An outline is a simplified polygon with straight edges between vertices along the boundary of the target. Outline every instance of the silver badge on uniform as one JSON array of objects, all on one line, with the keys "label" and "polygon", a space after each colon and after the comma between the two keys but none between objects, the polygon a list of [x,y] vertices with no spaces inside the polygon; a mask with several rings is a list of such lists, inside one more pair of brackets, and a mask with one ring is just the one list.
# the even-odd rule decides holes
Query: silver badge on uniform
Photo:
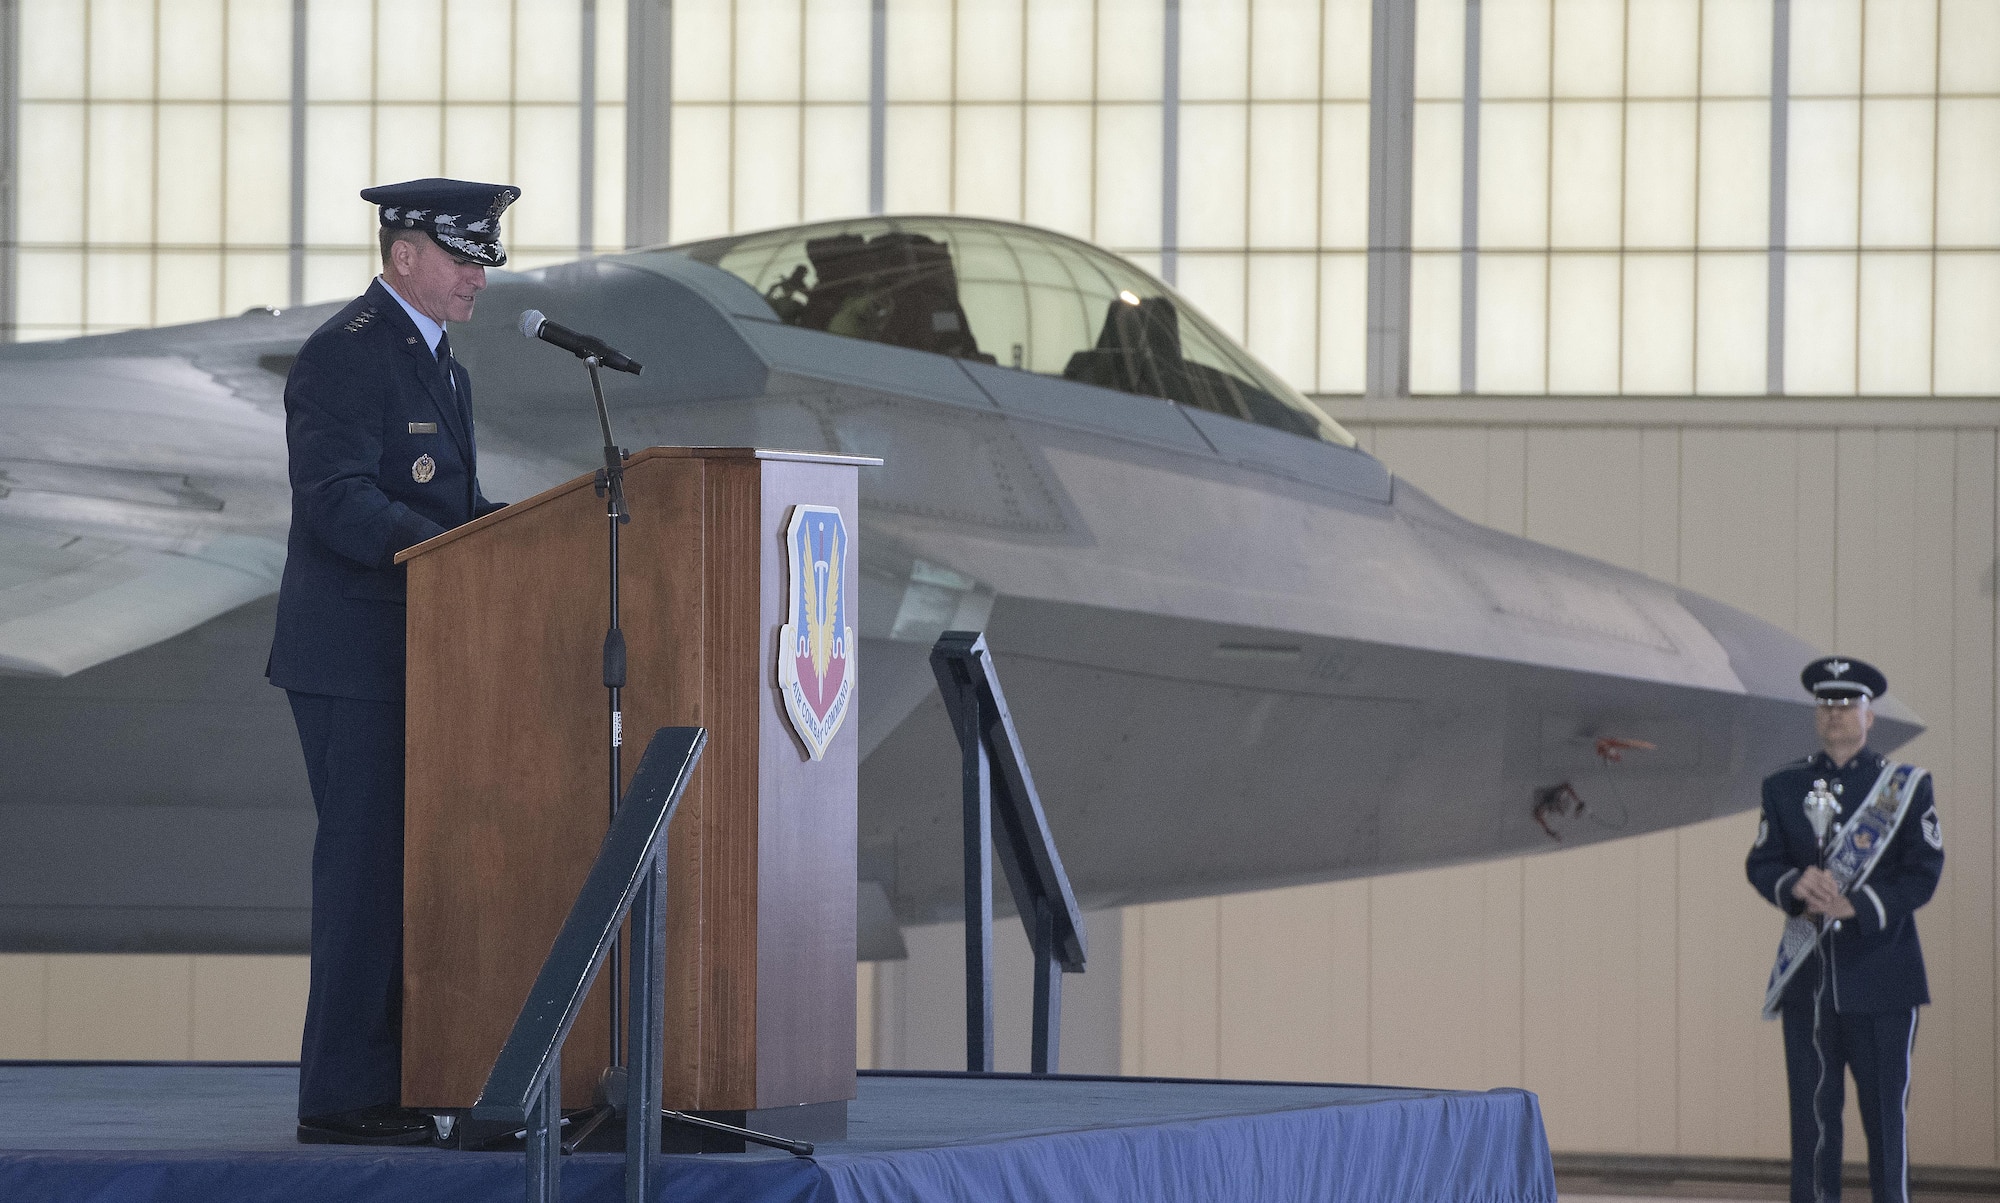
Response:
[{"label": "silver badge on uniform", "polygon": [[1942,851],[1942,838],[1940,822],[1935,808],[1925,814],[1921,822],[1921,828],[1924,839],[1935,850]]},{"label": "silver badge on uniform", "polygon": [[435,461],[427,454],[422,454],[412,464],[412,476],[416,483],[422,484],[427,483],[433,479],[436,469]]}]

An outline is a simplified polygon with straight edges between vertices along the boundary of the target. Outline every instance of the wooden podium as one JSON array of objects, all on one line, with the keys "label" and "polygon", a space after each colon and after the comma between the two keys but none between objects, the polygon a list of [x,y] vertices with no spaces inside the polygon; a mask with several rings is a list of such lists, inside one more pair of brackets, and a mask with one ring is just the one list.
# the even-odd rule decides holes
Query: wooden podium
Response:
[{"label": "wooden podium", "polygon": [[[855,1097],[856,723],[852,709],[817,761],[795,731],[779,690],[779,631],[789,618],[787,530],[795,505],[835,507],[848,533],[838,582],[846,599],[856,598],[856,468],[879,460],[734,448],[649,448],[625,461],[631,523],[621,528],[622,624],[629,647],[622,767],[628,781],[653,730],[668,725],[705,726],[710,742],[669,832],[664,1101],[672,1109],[754,1113]],[[465,1108],[473,1103],[608,829],[608,701],[601,661],[608,606],[606,509],[588,474],[408,550],[408,642],[403,1103],[430,1110]],[[602,974],[563,1051],[563,1106],[585,1107],[609,1058],[609,997]]]}]

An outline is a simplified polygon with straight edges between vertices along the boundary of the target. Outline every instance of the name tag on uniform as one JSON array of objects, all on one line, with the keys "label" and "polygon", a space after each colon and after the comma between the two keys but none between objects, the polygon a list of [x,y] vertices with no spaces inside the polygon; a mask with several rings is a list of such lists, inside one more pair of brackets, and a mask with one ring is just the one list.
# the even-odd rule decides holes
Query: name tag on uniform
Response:
[{"label": "name tag on uniform", "polygon": [[437,434],[437,424],[433,422],[410,422],[408,426],[408,434]]}]

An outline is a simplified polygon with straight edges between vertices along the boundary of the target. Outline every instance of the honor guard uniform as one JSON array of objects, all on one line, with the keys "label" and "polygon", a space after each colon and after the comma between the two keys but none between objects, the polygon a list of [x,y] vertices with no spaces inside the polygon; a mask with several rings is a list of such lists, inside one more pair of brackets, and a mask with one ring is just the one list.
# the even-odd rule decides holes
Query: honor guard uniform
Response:
[{"label": "honor guard uniform", "polygon": [[[1827,749],[1777,770],[1762,783],[1762,814],[1745,870],[1757,893],[1789,917],[1766,997],[1765,1018],[1782,1017],[1789,1087],[1792,1154],[1791,1197],[1796,1203],[1820,1203],[1841,1196],[1843,1068],[1852,1071],[1867,1145],[1873,1199],[1908,1203],[1906,1105],[1918,1006],[1930,1003],[1914,913],[1932,897],[1943,866],[1943,839],[1927,772],[1890,761],[1864,744],[1873,701],[1887,690],[1883,673],[1853,658],[1825,657],[1806,666],[1801,681],[1819,702],[1818,729]],[[1832,751],[1847,751],[1846,763],[1836,763]]]},{"label": "honor guard uniform", "polygon": [[520,193],[511,186],[428,179],[363,190],[360,198],[379,206],[384,273],[305,341],[288,376],[284,397],[293,514],[267,677],[290,695],[318,818],[313,857],[310,990],[300,1058],[299,1139],[336,1143],[417,1143],[433,1136],[429,1117],[400,1108],[404,753],[405,575],[395,553],[494,510],[477,483],[471,379],[451,356],[445,321],[468,319],[486,267],[505,264],[499,218]]}]

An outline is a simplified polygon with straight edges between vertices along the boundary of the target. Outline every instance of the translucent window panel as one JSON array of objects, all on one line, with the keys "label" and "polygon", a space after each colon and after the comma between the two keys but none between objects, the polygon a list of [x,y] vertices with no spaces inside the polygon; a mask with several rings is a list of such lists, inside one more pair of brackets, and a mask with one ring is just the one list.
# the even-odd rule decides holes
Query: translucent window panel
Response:
[{"label": "translucent window panel", "polygon": [[1019,221],[1022,203],[1022,153],[1023,113],[1018,106],[979,105],[955,107],[954,180],[955,212]]},{"label": "translucent window panel", "polygon": [[1248,5],[1239,0],[1181,0],[1181,94],[1183,101],[1236,100],[1247,98],[1249,78]]},{"label": "translucent window panel", "polygon": [[804,109],[802,129],[803,183],[800,214],[804,221],[861,214],[867,211],[869,134],[867,108],[861,104],[811,105]]},{"label": "translucent window panel", "polygon": [[[1619,316],[1619,257],[1611,254],[1555,254],[1548,258],[1548,344],[1547,389],[1550,393],[1611,394],[1618,392],[1620,339]],[[1479,384],[1489,391],[1493,386],[1482,371]],[[1493,286],[1482,274],[1481,293]]]},{"label": "translucent window panel", "polygon": [[[471,21],[455,32],[448,50],[444,39],[442,0],[400,0],[376,26],[375,97],[382,100],[434,101],[444,96],[445,70],[448,53],[455,92],[464,98],[491,98],[496,77],[503,87],[508,73],[508,38],[505,20]],[[309,42],[309,59],[318,47]]]},{"label": "translucent window panel", "polygon": [[1786,256],[1785,369],[1786,392],[1794,394],[1846,394],[1855,392],[1856,282],[1856,255],[1849,253],[1793,253]]},{"label": "translucent window panel", "polygon": [[1936,240],[1940,246],[2000,247],[2000,99],[1973,99],[1942,99],[1938,105],[1937,223]]},{"label": "translucent window panel", "polygon": [[157,224],[154,236],[164,244],[219,243],[223,241],[224,112],[221,104],[160,105],[156,113],[159,159],[170,168],[160,173],[155,197]]},{"label": "translucent window panel", "polygon": [[1811,3],[1791,5],[1789,85],[1792,96],[1852,96],[1860,88],[1861,39],[1861,0],[1815,0]]},{"label": "translucent window panel", "polygon": [[358,190],[372,185],[371,140],[372,115],[368,109],[341,105],[307,105],[306,138],[310,153],[305,156],[305,228],[307,244],[324,246],[355,242],[369,227],[365,205],[357,200]]},{"label": "translucent window panel", "polygon": [[952,124],[950,107],[939,105],[891,104],[886,115],[884,181],[885,205],[890,211],[947,212],[951,206]]},{"label": "translucent window panel", "polygon": [[[512,115],[507,108],[498,106],[451,105],[444,107],[443,175],[459,179],[508,181],[513,176]],[[566,187],[573,192],[575,175],[571,172]]]},{"label": "translucent window panel", "polygon": [[1623,307],[1621,392],[1631,394],[1689,393],[1693,390],[1695,350],[1695,264],[1693,255],[1628,255],[1623,258]]},{"label": "translucent window panel", "polygon": [[149,250],[93,250],[85,256],[85,325],[94,332],[137,327],[151,324],[153,317],[153,253]]},{"label": "translucent window panel", "polygon": [[[1096,0],[1096,97],[1101,100],[1159,100],[1163,89],[1164,0]],[[1031,8],[1067,7],[1086,12],[1089,6],[1069,0],[1031,0]],[[1031,59],[1043,53],[1043,46],[1031,40]],[[1086,30],[1080,44],[1087,50],[1091,44],[1090,35]]]},{"label": "translucent window panel", "polygon": [[1762,394],[1767,386],[1767,340],[1768,260],[1763,254],[1703,254],[1697,260],[1695,392],[1705,394]]},{"label": "translucent window panel", "polygon": [[1708,96],[1769,96],[1772,53],[1773,11],[1771,0],[1701,0],[1701,92]]},{"label": "translucent window panel", "polygon": [[1245,173],[1248,105],[1207,103],[1180,106],[1180,136],[1184,162],[1179,181],[1179,239],[1183,248],[1240,248],[1246,245],[1247,182]]},{"label": "translucent window panel", "polygon": [[371,251],[325,252],[309,252],[304,256],[303,273],[303,299],[306,304],[351,299],[366,290],[379,268],[379,256]]},{"label": "translucent window panel", "polygon": [[176,324],[213,318],[221,312],[222,290],[222,255],[218,252],[179,252],[163,251],[155,257],[155,295],[150,323],[160,325]]},{"label": "translucent window panel", "polygon": [[[1414,111],[1412,181],[1412,245],[1421,249],[1457,248],[1462,241],[1463,215],[1463,159],[1462,132],[1465,108],[1460,101],[1417,101]],[[1337,190],[1359,193],[1362,243],[1365,247],[1368,164],[1365,140],[1359,165],[1350,161],[1342,178],[1326,180],[1323,186],[1331,193]]]},{"label": "translucent window panel", "polygon": [[1203,253],[1183,255],[1180,260],[1178,291],[1196,306],[1198,311],[1230,338],[1240,343],[1244,342],[1246,295],[1246,256],[1239,254]]},{"label": "translucent window panel", "polygon": [[225,28],[223,0],[176,0],[158,31],[159,97],[170,99],[219,99],[223,93]]},{"label": "translucent window panel", "polygon": [[[82,242],[85,228],[85,107],[78,103],[41,101],[22,103],[19,108],[18,176],[21,201],[16,216],[16,234],[22,244]],[[25,281],[20,288],[25,296]]]},{"label": "translucent window panel", "polygon": [[[386,183],[451,173],[441,170],[448,134],[445,126],[447,111],[443,105],[420,103],[386,103],[371,107],[374,129],[373,152],[369,183]],[[308,136],[307,159],[318,153],[317,143]],[[462,178],[477,179],[495,177],[469,173]]]},{"label": "translucent window panel", "polygon": [[80,99],[84,94],[85,65],[88,54],[86,40],[86,6],[73,0],[19,0],[19,35],[21,47],[34,49],[19,55],[19,94],[23,101],[47,99]]},{"label": "translucent window panel", "polygon": [[1253,100],[1315,100],[1319,98],[1321,58],[1321,16],[1319,0],[1254,0],[1250,7],[1250,87]]},{"label": "translucent window panel", "polygon": [[1542,393],[1546,387],[1547,289],[1548,264],[1545,256],[1537,254],[1481,254],[1478,259],[1477,338],[1477,381],[1482,393]]},{"label": "translucent window panel", "polygon": [[1549,108],[1546,103],[1488,103],[1480,105],[1481,147],[1478,197],[1479,241],[1483,248],[1542,248],[1548,241]]},{"label": "translucent window panel", "polygon": [[1092,241],[1115,249],[1154,248],[1161,246],[1161,109],[1155,105],[1102,105],[1095,110],[1095,186]]},{"label": "translucent window panel", "polygon": [[1932,257],[1927,253],[1873,253],[1860,256],[1858,307],[1858,389],[1860,393],[1922,395],[1931,393],[1932,304],[1933,300]]},{"label": "translucent window panel", "polygon": [[[672,6],[671,61],[671,79],[672,99],[677,103],[728,100],[731,96],[732,54],[727,50],[733,43],[732,6],[726,3],[676,3]],[[892,19],[890,28],[893,33],[896,22]]]},{"label": "translucent window panel", "polygon": [[1625,32],[1625,0],[1555,0],[1553,11],[1553,52],[1552,93],[1555,97],[1604,98],[1621,96],[1624,86]]},{"label": "translucent window panel", "polygon": [[1698,240],[1703,247],[1765,247],[1769,239],[1770,107],[1768,100],[1714,100],[1701,103],[1698,181]]},{"label": "translucent window panel", "polygon": [[801,141],[801,112],[794,106],[738,106],[734,111],[735,126],[732,138],[733,202],[731,229],[754,229],[798,223],[800,211]]},{"label": "translucent window panel", "polygon": [[1942,253],[1936,259],[1935,390],[1941,394],[2000,395],[2000,339],[1993,335],[2000,327],[2000,253]]},{"label": "translucent window panel", "polygon": [[234,243],[281,245],[290,240],[290,172],[277,170],[275,165],[289,162],[290,118],[288,106],[259,103],[229,105],[225,115],[227,148],[224,172],[227,240]]},{"label": "translucent window panel", "polygon": [[152,0],[87,0],[90,12],[88,55],[90,73],[89,89],[92,99],[150,99],[154,90],[156,7]]},{"label": "translucent window panel", "polygon": [[[626,92],[627,24],[627,7],[623,0],[598,0],[596,7],[596,56],[595,72],[599,104],[611,103],[622,104]],[[862,0],[840,0],[850,6]]]},{"label": "translucent window panel", "polygon": [[1695,236],[1696,134],[1697,105],[1692,101],[1649,101],[1626,105],[1625,182],[1625,244],[1633,248],[1692,248]]},{"label": "translucent window panel", "polygon": [[79,332],[83,322],[83,256],[78,252],[36,250],[23,247],[17,253],[16,265],[17,275],[16,317],[20,335],[26,338],[34,331],[41,337],[61,337]]},{"label": "translucent window panel", "polygon": [[1940,0],[1939,67],[1939,89],[1947,94],[2000,92],[2000,26],[2000,7],[1989,0]]},{"label": "translucent window panel", "polygon": [[1535,98],[1548,96],[1550,82],[1551,20],[1550,0],[1483,0],[1481,23],[1481,92],[1485,98]]},{"label": "translucent window panel", "polygon": [[1319,256],[1319,333],[1316,388],[1319,392],[1362,393],[1365,387],[1366,257],[1362,254],[1334,254]]},{"label": "translucent window panel", "polygon": [[733,98],[756,101],[797,101],[802,89],[803,15],[800,0],[733,0],[729,6],[735,10],[734,36],[731,42],[709,47],[710,54],[734,54]]},{"label": "translucent window panel", "polygon": [[1629,0],[1629,65],[1626,85],[1629,96],[1678,98],[1694,96],[1699,88],[1700,28],[1701,6],[1688,0]]},{"label": "translucent window panel", "polygon": [[670,241],[679,241],[709,237],[730,231],[730,187],[732,172],[729,109],[706,105],[676,104],[671,109],[670,170]]},{"label": "translucent window panel", "polygon": [[1318,157],[1321,141],[1318,123],[1320,105],[1313,103],[1265,103],[1250,105],[1249,156],[1249,246],[1260,248],[1312,248],[1318,244]]},{"label": "translucent window panel", "polygon": [[957,61],[952,93],[958,101],[1017,101],[1023,96],[1024,80],[1023,42],[1025,30],[1021,0],[983,0],[956,8],[955,50]]},{"label": "translucent window panel", "polygon": [[886,96],[892,101],[929,100],[949,100],[952,95],[953,55],[953,5],[951,0],[888,0],[885,21],[887,44],[886,69]]},{"label": "translucent window panel", "polygon": [[[1458,254],[1416,253],[1411,258],[1410,389],[1417,394],[1457,394],[1460,390],[1461,308],[1461,259]],[[1362,307],[1355,323],[1354,344],[1363,361],[1355,373],[1355,392],[1365,389],[1365,349],[1366,327],[1364,259]]]},{"label": "translucent window panel", "polygon": [[1367,248],[1367,196],[1369,136],[1367,105],[1361,103],[1340,101],[1321,106],[1321,145],[1318,188],[1321,206],[1319,244],[1323,248]]},{"label": "translucent window panel", "polygon": [[804,20],[803,95],[807,101],[865,101],[869,98],[872,15],[869,0],[824,0],[806,5]]},{"label": "translucent window panel", "polygon": [[[519,4],[515,13],[513,78],[510,97],[517,102],[540,101],[557,102],[578,100],[580,91],[582,19],[579,0],[534,0]],[[455,5],[449,40],[455,41],[465,20]],[[460,97],[455,70],[451,81],[453,98]]]},{"label": "translucent window panel", "polygon": [[290,0],[227,0],[227,57],[228,93],[230,100],[288,100],[291,92],[292,17]]},{"label": "translucent window panel", "polygon": [[1621,242],[1623,187],[1620,170],[1624,137],[1624,106],[1612,101],[1562,101],[1552,105],[1549,238],[1551,246],[1581,248],[1615,248]]},{"label": "translucent window panel", "polygon": [[1937,0],[1868,0],[1863,11],[1864,18],[1863,91],[1870,94],[1930,94],[1936,89],[1938,52]]},{"label": "translucent window panel", "polygon": [[[1419,99],[1458,100],[1463,96],[1464,70],[1465,0],[1416,0],[1415,96]],[[1372,56],[1372,19],[1362,44]]]},{"label": "translucent window panel", "polygon": [[521,198],[504,216],[505,240],[511,244],[574,247],[579,236],[577,110],[573,105],[523,104],[514,108],[512,169],[505,180],[521,189]]},{"label": "translucent window panel", "polygon": [[1851,247],[1856,243],[1859,188],[1859,103],[1851,100],[1794,100],[1790,107],[1788,142],[1787,215],[1787,240],[1791,247]]},{"label": "translucent window panel", "polygon": [[372,8],[355,4],[352,0],[309,0],[306,33],[309,49],[307,57],[307,97],[316,100],[367,100],[373,92],[375,24]]},{"label": "translucent window panel", "polygon": [[1026,110],[1026,141],[1024,153],[1024,221],[1087,239],[1092,235],[1094,119],[1090,105],[1034,105]]},{"label": "translucent window panel", "polygon": [[[1094,94],[1096,55],[1095,29],[1092,6],[1072,0],[1034,0],[1027,8],[1026,59],[1026,85],[1028,99],[1041,101],[1090,100]],[[1130,55],[1130,47],[1121,47],[1122,54]]]},{"label": "translucent window panel", "polygon": [[129,104],[97,104],[89,107],[87,118],[88,143],[87,234],[92,242],[146,243],[153,239],[153,200],[155,181],[152,106]]},{"label": "translucent window panel", "polygon": [[259,305],[283,307],[289,294],[289,254],[285,252],[227,252],[223,257],[223,288],[222,315],[235,314]]},{"label": "translucent window panel", "polygon": [[1935,177],[1933,153],[1937,119],[1936,101],[1929,99],[1869,99],[1862,103],[1861,242],[1863,246],[1927,246],[1932,243],[1933,187]]},{"label": "translucent window panel", "polygon": [[595,214],[593,237],[599,251],[621,248],[625,245],[625,112],[623,106],[599,104],[595,114],[597,144],[600,149],[595,158],[594,202]]},{"label": "translucent window panel", "polygon": [[[1323,73],[1322,94],[1326,99],[1368,100],[1371,80],[1372,28],[1372,0],[1322,0],[1322,36]],[[1419,56],[1424,54],[1421,29],[1427,7],[1440,0],[1421,0],[1419,7]],[[1423,84],[1420,65],[1419,88]]]},{"label": "translucent window panel", "polygon": [[1316,255],[1260,254],[1249,256],[1246,289],[1246,348],[1296,389],[1309,390],[1315,386],[1318,351],[1320,275]]}]

